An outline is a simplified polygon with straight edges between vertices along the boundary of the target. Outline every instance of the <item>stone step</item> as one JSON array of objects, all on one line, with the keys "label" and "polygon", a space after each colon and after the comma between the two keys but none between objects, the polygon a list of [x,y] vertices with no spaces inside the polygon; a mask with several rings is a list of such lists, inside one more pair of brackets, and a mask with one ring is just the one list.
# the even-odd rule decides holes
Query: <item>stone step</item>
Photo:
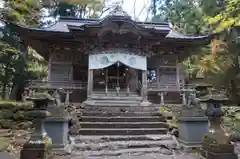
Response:
[{"label": "stone step", "polygon": [[128,93],[124,94],[119,94],[119,95],[114,92],[110,93],[107,94],[107,95],[104,93],[94,93],[92,96],[93,99],[100,98],[105,99],[109,99],[113,98],[117,99],[122,98],[130,99],[130,97],[134,97],[134,99],[142,99],[142,97],[138,94],[126,94]]},{"label": "stone step", "polygon": [[114,112],[98,111],[100,112],[96,111],[87,111],[83,110],[80,116],[82,115],[85,116],[106,116],[104,117],[109,116],[109,117],[118,116],[161,116],[163,115],[159,112],[127,112],[129,111],[123,112]]},{"label": "stone step", "polygon": [[146,140],[151,141],[151,140],[155,141],[159,140],[163,141],[164,140],[172,140],[173,138],[172,136],[167,134],[168,135],[160,135],[156,134],[158,135],[126,135],[127,136],[119,135],[110,135],[112,136],[104,135],[98,135],[100,136],[92,135],[79,135],[74,137],[75,144],[76,143],[80,143],[87,142],[97,143],[101,142],[102,143],[112,141],[131,141]]},{"label": "stone step", "polygon": [[94,99],[94,97],[92,101],[93,104],[91,105],[104,106],[139,106],[141,102],[141,100],[125,99],[120,99],[122,98],[116,99],[111,99],[101,100],[97,98],[98,99]]},{"label": "stone step", "polygon": [[100,91],[98,92],[94,91],[92,94],[93,98],[94,96],[107,97],[140,97],[140,94],[136,92],[133,92],[127,93],[127,91],[125,92],[121,92],[117,94],[117,92],[115,91],[108,91],[107,95],[104,91]]},{"label": "stone step", "polygon": [[108,106],[104,105],[98,105],[90,106],[88,105],[84,107],[84,111],[93,111],[97,112],[101,111],[106,112],[127,112],[125,111],[130,112],[159,112],[159,107],[153,106],[149,106],[145,107],[141,106],[137,105],[139,106],[120,105],[119,104],[117,105],[113,105],[109,106],[108,104]]},{"label": "stone step", "polygon": [[73,150],[76,151],[85,151],[89,150],[93,151],[110,150],[115,150],[115,151],[123,149],[135,148],[140,149],[138,148],[143,148],[162,147],[166,147],[170,149],[177,148],[177,143],[173,140],[162,140],[164,141],[159,140],[155,141],[149,140],[142,140],[137,141],[112,141],[101,143],[103,142],[97,143],[82,143],[76,144],[73,146]]},{"label": "stone step", "polygon": [[79,120],[79,121],[84,122],[164,122],[166,121],[164,116],[135,116],[129,117],[125,116],[113,117],[106,117],[90,116],[81,116]]},{"label": "stone step", "polygon": [[137,135],[154,134],[167,134],[168,130],[167,128],[136,128],[114,129],[108,129],[98,128],[100,129],[94,128],[81,128],[79,132],[80,135]]},{"label": "stone step", "polygon": [[80,122],[81,128],[168,128],[168,124],[164,122],[129,122],[131,123],[127,122]]},{"label": "stone step", "polygon": [[[109,157],[116,157],[120,156],[122,157],[120,158],[124,158],[128,159],[132,158],[132,157],[128,155],[133,154],[139,154],[137,155],[146,154],[152,154],[156,153],[161,154],[159,158],[163,158],[167,157],[162,155],[168,155],[168,157],[174,153],[172,151],[165,148],[159,147],[154,147],[152,148],[132,148],[116,150],[111,150],[105,151],[107,150],[97,151],[83,151],[85,152],[78,151],[74,151],[72,152],[72,156],[74,156],[74,159],[82,158],[95,159],[100,159]],[[170,158],[175,158],[174,156],[170,156]],[[126,157],[124,157],[121,155],[126,155]],[[144,158],[145,159],[145,156],[143,156],[142,159]],[[135,158],[138,157],[138,156],[133,157]],[[95,157],[93,158],[88,158],[90,157]],[[150,158],[154,158],[156,157],[152,157]],[[100,158],[95,158],[98,157]]]},{"label": "stone step", "polygon": [[140,105],[140,101],[139,103],[133,103],[123,102],[119,102],[115,103],[106,101],[107,102],[96,102],[92,105],[103,106],[130,106],[135,107]]},{"label": "stone step", "polygon": [[0,129],[0,138],[3,137],[8,137],[12,136],[12,133],[10,129]]}]

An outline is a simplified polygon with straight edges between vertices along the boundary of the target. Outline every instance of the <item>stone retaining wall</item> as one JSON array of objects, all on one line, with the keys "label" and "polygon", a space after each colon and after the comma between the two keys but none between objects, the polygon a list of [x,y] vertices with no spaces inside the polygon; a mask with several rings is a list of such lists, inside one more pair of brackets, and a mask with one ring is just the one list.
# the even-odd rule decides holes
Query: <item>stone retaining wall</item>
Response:
[{"label": "stone retaining wall", "polygon": [[26,114],[30,111],[32,110],[32,103],[30,102],[24,102],[26,103],[7,101],[0,101],[0,129],[25,129],[30,128],[32,123],[29,121],[31,121],[27,116]]}]

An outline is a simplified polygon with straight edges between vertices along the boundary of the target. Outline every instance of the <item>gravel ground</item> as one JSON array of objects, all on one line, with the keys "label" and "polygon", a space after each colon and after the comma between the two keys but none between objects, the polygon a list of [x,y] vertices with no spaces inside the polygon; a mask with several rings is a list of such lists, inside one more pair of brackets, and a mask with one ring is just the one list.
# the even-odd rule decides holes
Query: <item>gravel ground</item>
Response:
[{"label": "gravel ground", "polygon": [[157,159],[155,158],[162,159],[201,159],[195,154],[185,154],[169,155],[164,155],[157,153],[152,153],[150,154],[141,155],[135,154],[137,155],[132,154],[128,155],[129,154],[125,154],[118,156],[103,156],[91,157],[75,156],[70,157],[64,156],[57,156],[53,159]]}]

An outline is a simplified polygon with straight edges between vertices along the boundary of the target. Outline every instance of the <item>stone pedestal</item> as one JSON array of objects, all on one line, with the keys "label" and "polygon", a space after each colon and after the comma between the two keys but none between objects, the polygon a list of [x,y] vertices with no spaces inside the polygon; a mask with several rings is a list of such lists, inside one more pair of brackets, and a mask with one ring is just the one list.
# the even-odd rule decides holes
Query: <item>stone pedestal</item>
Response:
[{"label": "stone pedestal", "polygon": [[44,123],[46,131],[48,135],[52,140],[52,147],[55,148],[60,149],[64,149],[68,144],[69,123],[69,121],[70,119],[67,112],[64,107],[64,105],[58,106],[54,105],[50,105],[49,107],[48,105],[48,110],[51,114],[51,116],[45,119]]},{"label": "stone pedestal", "polygon": [[52,140],[52,148],[63,149],[67,146],[69,142],[68,141],[68,136],[69,128],[68,123],[69,125],[69,119],[67,118],[54,117],[50,117],[45,120],[45,128],[48,135]]},{"label": "stone pedestal", "polygon": [[202,147],[201,146],[202,136],[203,138],[204,134],[208,131],[208,121],[207,117],[203,117],[205,116],[201,117],[179,117],[179,140],[178,138],[179,143],[183,146],[184,150],[189,151],[190,151],[194,148]]},{"label": "stone pedestal", "polygon": [[179,122],[179,141],[184,150],[188,151],[192,151],[192,149],[201,147],[201,144],[202,138],[207,131],[208,133],[208,119],[205,115],[205,113],[203,109],[201,109],[199,101],[192,95],[191,95],[189,99],[189,105],[183,105],[181,111],[180,109],[180,114],[178,118]]}]

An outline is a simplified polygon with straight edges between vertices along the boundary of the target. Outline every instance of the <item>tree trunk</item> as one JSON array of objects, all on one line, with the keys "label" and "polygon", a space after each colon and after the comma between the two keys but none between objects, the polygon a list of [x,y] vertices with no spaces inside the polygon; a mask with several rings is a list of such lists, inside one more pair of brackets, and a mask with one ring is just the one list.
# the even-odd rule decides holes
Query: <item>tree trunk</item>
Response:
[{"label": "tree trunk", "polygon": [[7,85],[8,85],[10,81],[8,80],[9,78],[8,79],[9,75],[9,71],[8,73],[9,69],[9,65],[7,62],[4,73],[4,78],[5,78],[3,83],[3,87],[2,94],[3,92],[2,97],[4,99],[6,99],[6,95]]},{"label": "tree trunk", "polygon": [[2,92],[2,99],[6,99],[6,90],[7,86],[6,82],[4,82]]},{"label": "tree trunk", "polygon": [[14,83],[11,90],[10,97],[11,100],[16,100],[16,95],[17,87],[15,83]]},{"label": "tree trunk", "polygon": [[[14,81],[11,93],[10,99],[20,101],[22,100],[22,94],[24,93],[25,81],[24,79],[20,78],[19,77],[20,81],[19,80],[14,80]],[[23,54],[22,55],[25,61],[27,60],[28,54],[28,46],[27,46],[23,44],[22,45]],[[24,76],[26,68],[25,69],[26,65],[23,65],[23,68],[21,68],[21,75],[19,76]],[[16,79],[16,77],[14,78]]]}]

